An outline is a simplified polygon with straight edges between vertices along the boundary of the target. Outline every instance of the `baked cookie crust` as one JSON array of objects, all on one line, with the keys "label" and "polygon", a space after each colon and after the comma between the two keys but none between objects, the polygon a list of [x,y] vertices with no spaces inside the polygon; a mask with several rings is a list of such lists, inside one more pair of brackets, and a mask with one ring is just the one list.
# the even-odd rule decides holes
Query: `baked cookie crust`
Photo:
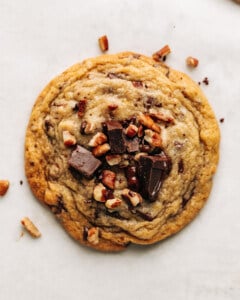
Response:
[{"label": "baked cookie crust", "polygon": [[[209,103],[198,85],[186,75],[143,55],[129,52],[112,55],[104,55],[86,60],[73,66],[51,81],[39,95],[33,108],[26,133],[25,148],[25,169],[27,178],[34,195],[51,209],[69,234],[80,243],[102,251],[117,251],[125,249],[130,243],[141,244],[152,244],[176,233],[188,224],[197,215],[209,196],[219,157],[219,144],[220,136],[218,124]],[[161,176],[156,180],[154,197],[151,191],[152,180],[157,177],[144,168],[144,160],[141,156],[148,157],[152,170],[156,171],[154,166],[160,161]],[[125,141],[134,139],[138,141],[132,150],[124,144],[124,150],[113,150],[119,137]],[[140,185],[132,187],[125,169],[130,166],[136,167],[136,176],[140,181]],[[88,164],[83,171],[82,162],[82,149],[87,149],[86,158],[93,164],[90,172]],[[98,198],[96,186],[107,191],[108,196]],[[104,142],[97,142],[96,134],[102,135]],[[113,131],[120,136],[111,141]],[[112,130],[111,120],[118,122]],[[132,198],[125,193],[131,191]],[[128,129],[136,132],[127,134]],[[99,148],[104,152],[99,155]]]}]

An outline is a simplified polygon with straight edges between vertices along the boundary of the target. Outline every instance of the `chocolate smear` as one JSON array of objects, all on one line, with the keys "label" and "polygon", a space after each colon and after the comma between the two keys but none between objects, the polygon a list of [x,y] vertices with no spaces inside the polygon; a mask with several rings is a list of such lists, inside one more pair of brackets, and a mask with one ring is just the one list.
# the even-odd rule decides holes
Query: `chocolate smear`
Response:
[{"label": "chocolate smear", "polygon": [[164,179],[169,172],[171,168],[171,162],[169,158],[163,153],[161,155],[149,156],[141,156],[139,162],[138,174],[139,176],[141,187],[141,193],[143,197],[147,200],[152,202],[156,200],[156,198],[161,186]]},{"label": "chocolate smear", "polygon": [[68,162],[70,166],[79,172],[84,176],[88,178],[91,178],[94,173],[98,168],[101,165],[101,161],[97,159],[93,156],[91,152],[79,145],[78,145],[76,149],[71,153],[71,156]]},{"label": "chocolate smear", "polygon": [[112,120],[107,122],[106,123],[107,129],[107,133],[111,150],[111,154],[112,153],[116,154],[125,153],[126,148],[123,133],[123,128],[120,122]]}]

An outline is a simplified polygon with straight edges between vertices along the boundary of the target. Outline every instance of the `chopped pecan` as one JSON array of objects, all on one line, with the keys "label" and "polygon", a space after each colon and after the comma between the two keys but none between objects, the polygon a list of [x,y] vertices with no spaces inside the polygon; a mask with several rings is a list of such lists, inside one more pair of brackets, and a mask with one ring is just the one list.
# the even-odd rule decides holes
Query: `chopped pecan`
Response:
[{"label": "chopped pecan", "polygon": [[0,196],[1,196],[5,195],[9,187],[9,181],[7,180],[0,180]]},{"label": "chopped pecan", "polygon": [[93,148],[92,152],[94,156],[98,157],[102,156],[110,150],[110,145],[107,143],[104,144],[96,146],[98,147]]},{"label": "chopped pecan", "polygon": [[100,49],[104,52],[108,50],[109,46],[108,41],[108,39],[106,35],[101,36],[98,40]]},{"label": "chopped pecan", "polygon": [[107,190],[102,183],[100,183],[96,185],[93,190],[93,197],[96,201],[101,202],[105,202],[106,200],[105,195]]},{"label": "chopped pecan", "polygon": [[197,59],[193,57],[190,56],[186,58],[186,64],[191,67],[196,68],[197,67],[199,63],[198,59]]},{"label": "chopped pecan", "polygon": [[116,174],[113,172],[109,170],[103,170],[102,175],[102,183],[106,186],[111,189],[114,189],[116,177]]},{"label": "chopped pecan", "polygon": [[125,134],[130,138],[132,138],[137,135],[138,131],[138,127],[136,125],[132,124],[130,124],[125,130]]},{"label": "chopped pecan", "polygon": [[168,116],[164,114],[161,112],[158,112],[154,113],[150,113],[150,116],[154,119],[168,123],[173,123],[174,121],[174,119],[170,116]]},{"label": "chopped pecan", "polygon": [[138,117],[139,122],[146,127],[153,130],[154,131],[155,131],[159,133],[161,132],[161,129],[154,121],[149,115],[145,114],[140,114]]},{"label": "chopped pecan", "polygon": [[95,147],[99,145],[101,145],[107,141],[107,136],[103,133],[101,132],[99,132],[95,134],[91,139],[88,144],[91,147]]},{"label": "chopped pecan", "polygon": [[63,141],[65,146],[72,146],[76,144],[76,140],[75,136],[70,133],[70,132],[66,130],[67,131],[63,131]]},{"label": "chopped pecan", "polygon": [[98,244],[99,242],[99,228],[97,227],[93,227],[89,229],[88,228],[87,234],[87,238],[88,242],[94,245]]},{"label": "chopped pecan", "polygon": [[159,133],[153,131],[149,129],[148,129],[143,132],[145,132],[144,139],[145,140],[152,146],[155,147],[161,147],[162,145],[162,139]]},{"label": "chopped pecan", "polygon": [[167,45],[166,45],[158,51],[153,54],[152,56],[155,61],[163,61],[165,60],[167,55],[171,53],[171,50],[169,46]]},{"label": "chopped pecan", "polygon": [[105,206],[110,209],[113,209],[118,207],[122,204],[122,200],[117,198],[112,198],[114,199],[109,199],[105,202]]},{"label": "chopped pecan", "polygon": [[142,198],[140,194],[137,193],[132,191],[129,189],[124,189],[122,192],[122,196],[125,200],[129,201],[131,205],[135,207],[136,206],[142,202]]},{"label": "chopped pecan", "polygon": [[121,155],[117,154],[108,154],[110,155],[106,155],[106,158],[105,156],[107,163],[111,166],[118,165],[121,161]]},{"label": "chopped pecan", "polygon": [[28,217],[24,217],[21,221],[22,224],[31,235],[33,237],[37,238],[41,236],[41,234],[39,230],[38,229]]}]

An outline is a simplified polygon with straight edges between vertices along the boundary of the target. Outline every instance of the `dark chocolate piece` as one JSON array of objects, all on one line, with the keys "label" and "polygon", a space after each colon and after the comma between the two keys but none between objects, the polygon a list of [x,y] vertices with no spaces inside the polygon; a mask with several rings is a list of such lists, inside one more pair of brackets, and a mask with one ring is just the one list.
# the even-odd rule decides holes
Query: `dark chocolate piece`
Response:
[{"label": "dark chocolate piece", "polygon": [[130,166],[125,169],[125,174],[127,179],[127,183],[129,188],[134,191],[138,191],[139,189],[139,179],[137,177],[137,170],[135,166]]},{"label": "dark chocolate piece", "polygon": [[71,153],[71,156],[68,162],[71,167],[72,167],[86,177],[89,178],[91,177],[101,164],[101,161],[95,158],[90,151],[78,145],[76,149]]},{"label": "dark chocolate piece", "polygon": [[145,199],[151,201],[155,201],[156,198],[161,186],[164,179],[169,172],[171,167],[170,159],[164,154],[160,154],[162,155],[148,156],[141,156],[139,162],[139,166],[138,170],[141,187],[141,193]]},{"label": "dark chocolate piece", "polygon": [[107,129],[107,133],[111,150],[111,154],[112,153],[116,154],[125,153],[126,148],[123,133],[123,128],[120,122],[111,120],[113,121],[110,121],[106,122]]}]

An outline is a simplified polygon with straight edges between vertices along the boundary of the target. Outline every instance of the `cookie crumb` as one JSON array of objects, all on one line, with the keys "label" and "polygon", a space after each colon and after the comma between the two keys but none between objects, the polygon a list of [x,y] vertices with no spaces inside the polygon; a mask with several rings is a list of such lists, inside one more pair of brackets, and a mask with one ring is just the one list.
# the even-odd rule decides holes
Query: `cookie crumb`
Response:
[{"label": "cookie crumb", "polygon": [[205,77],[202,81],[205,85],[209,85],[209,81],[208,77]]},{"label": "cookie crumb", "polygon": [[224,118],[220,118],[219,122],[220,120],[220,123],[224,123],[225,119],[224,121]]},{"label": "cookie crumb", "polygon": [[199,80],[198,85],[201,85],[201,82]]},{"label": "cookie crumb", "polygon": [[20,182],[20,185],[23,185],[23,180],[20,180],[19,184]]},{"label": "cookie crumb", "polygon": [[6,193],[9,187],[9,181],[7,180],[0,180],[0,196],[4,196]]},{"label": "cookie crumb", "polygon": [[102,52],[104,52],[108,50],[109,48],[109,44],[108,39],[106,35],[101,36],[98,40],[99,46]]},{"label": "cookie crumb", "polygon": [[21,223],[30,234],[31,236],[35,238],[39,238],[41,235],[40,231],[38,229],[34,224],[28,217],[24,217],[21,221]]}]

